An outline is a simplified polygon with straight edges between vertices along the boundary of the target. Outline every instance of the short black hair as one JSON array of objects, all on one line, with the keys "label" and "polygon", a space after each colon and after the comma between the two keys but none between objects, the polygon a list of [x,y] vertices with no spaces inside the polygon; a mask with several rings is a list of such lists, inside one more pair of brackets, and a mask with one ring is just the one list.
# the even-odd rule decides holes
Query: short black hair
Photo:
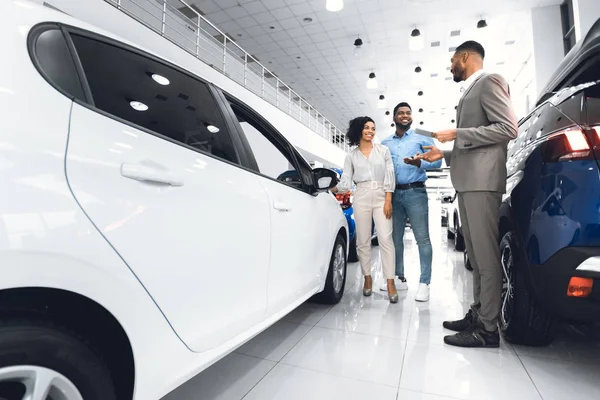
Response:
[{"label": "short black hair", "polygon": [[483,60],[485,57],[485,50],[481,44],[475,41],[470,40],[463,43],[459,46],[456,49],[455,53],[458,53],[468,51],[474,52],[480,55]]},{"label": "short black hair", "polygon": [[410,105],[406,102],[400,102],[399,105],[398,103],[394,109],[393,115],[394,119],[397,114],[398,109],[401,107],[408,107],[412,112],[412,109]]},{"label": "short black hair", "polygon": [[362,132],[366,123],[369,122],[375,123],[373,119],[367,116],[362,116],[353,119],[349,122],[349,126],[346,135],[348,141],[351,146],[355,146],[359,145],[362,137]]}]

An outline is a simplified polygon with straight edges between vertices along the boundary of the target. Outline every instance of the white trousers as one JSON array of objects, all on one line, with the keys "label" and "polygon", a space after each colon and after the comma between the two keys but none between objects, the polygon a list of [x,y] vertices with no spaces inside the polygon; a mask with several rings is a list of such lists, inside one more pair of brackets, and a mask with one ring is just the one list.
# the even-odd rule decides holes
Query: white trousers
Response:
[{"label": "white trousers", "polygon": [[356,227],[357,243],[358,255],[364,277],[371,275],[372,267],[371,251],[372,221],[374,221],[380,248],[382,267],[383,272],[386,279],[394,279],[395,271],[395,250],[392,237],[393,227],[393,220],[385,218],[384,207],[386,194],[381,183],[364,182],[357,184],[357,189],[354,195],[353,204]]}]

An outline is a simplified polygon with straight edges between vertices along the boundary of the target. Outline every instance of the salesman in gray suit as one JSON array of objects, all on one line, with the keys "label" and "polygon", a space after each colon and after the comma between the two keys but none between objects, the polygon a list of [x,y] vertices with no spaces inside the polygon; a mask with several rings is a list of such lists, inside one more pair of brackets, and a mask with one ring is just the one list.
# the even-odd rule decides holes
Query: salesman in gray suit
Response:
[{"label": "salesman in gray suit", "polygon": [[474,291],[474,303],[465,317],[457,321],[445,321],[442,326],[459,333],[443,338],[446,344],[463,347],[499,347],[500,339],[497,326],[501,305],[502,270],[500,261],[498,220],[502,196],[506,189],[506,169],[507,147],[509,141],[517,137],[518,130],[516,117],[511,103],[508,83],[499,75],[484,73],[483,66],[485,51],[478,42],[468,41],[458,47],[452,58],[451,70],[455,82],[463,82],[463,93],[457,108],[457,128],[437,132],[432,135],[442,143],[454,141],[453,151],[443,152],[435,147],[417,157],[429,161],[445,158],[450,167],[452,183],[458,193],[459,207],[467,251],[473,269]]}]

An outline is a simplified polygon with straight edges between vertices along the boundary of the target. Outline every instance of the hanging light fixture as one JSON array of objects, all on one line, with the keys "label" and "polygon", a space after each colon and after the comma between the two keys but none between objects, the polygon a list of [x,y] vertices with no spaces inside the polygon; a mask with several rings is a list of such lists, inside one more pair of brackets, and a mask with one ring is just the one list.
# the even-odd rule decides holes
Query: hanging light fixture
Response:
[{"label": "hanging light fixture", "polygon": [[326,3],[326,9],[331,12],[338,12],[342,10],[344,6],[344,4],[343,0],[327,0]]},{"label": "hanging light fixture", "polygon": [[356,56],[362,53],[361,52],[361,51],[363,43],[362,39],[359,36],[354,42],[355,49],[354,51],[354,55]]},{"label": "hanging light fixture", "polygon": [[478,21],[477,26],[478,29],[484,28],[488,26],[486,21],[487,20],[483,19],[483,15],[482,18]]},{"label": "hanging light fixture", "polygon": [[379,100],[377,104],[377,108],[378,108],[382,109],[387,108],[387,103],[384,95],[380,95],[379,98]]},{"label": "hanging light fixture", "polygon": [[409,47],[410,51],[419,51],[424,49],[424,42],[420,32],[416,27],[411,33],[411,37],[409,43]]},{"label": "hanging light fixture", "polygon": [[377,89],[378,87],[378,82],[375,73],[373,73],[373,72],[369,74],[369,78],[367,82],[367,88],[370,89]]}]

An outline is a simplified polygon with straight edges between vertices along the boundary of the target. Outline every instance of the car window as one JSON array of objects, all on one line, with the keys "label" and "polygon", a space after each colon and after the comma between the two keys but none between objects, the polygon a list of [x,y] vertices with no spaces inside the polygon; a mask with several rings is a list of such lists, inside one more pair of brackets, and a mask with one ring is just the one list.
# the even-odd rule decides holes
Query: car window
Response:
[{"label": "car window", "polygon": [[259,172],[264,175],[288,185],[301,190],[305,187],[303,183],[302,174],[299,173],[296,167],[296,163],[290,151],[287,146],[283,141],[279,141],[277,137],[278,133],[271,132],[264,122],[258,117],[239,104],[234,101],[230,100],[230,104],[251,148],[257,163]]},{"label": "car window", "polygon": [[40,68],[53,85],[65,92],[68,95],[80,100],[85,100],[84,92],[74,63],[64,36],[61,30],[54,28],[41,32],[35,39],[33,47],[33,52]]},{"label": "car window", "polygon": [[152,59],[117,46],[76,34],[71,34],[76,49],[86,76],[96,108],[131,123],[193,148],[234,163],[239,162],[232,140],[219,107],[206,84],[191,76]]}]

